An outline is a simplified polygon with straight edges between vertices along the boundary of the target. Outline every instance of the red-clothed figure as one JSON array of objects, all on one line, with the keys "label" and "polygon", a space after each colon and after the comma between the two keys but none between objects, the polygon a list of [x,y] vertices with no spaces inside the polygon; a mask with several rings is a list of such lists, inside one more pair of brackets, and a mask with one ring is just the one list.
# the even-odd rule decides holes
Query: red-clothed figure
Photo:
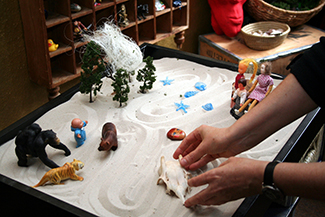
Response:
[{"label": "red-clothed figure", "polygon": [[221,35],[225,35],[229,37],[234,37],[240,32],[243,22],[244,17],[243,8],[243,4],[247,1],[245,0],[208,0],[209,4],[211,8],[211,24],[216,34]]}]

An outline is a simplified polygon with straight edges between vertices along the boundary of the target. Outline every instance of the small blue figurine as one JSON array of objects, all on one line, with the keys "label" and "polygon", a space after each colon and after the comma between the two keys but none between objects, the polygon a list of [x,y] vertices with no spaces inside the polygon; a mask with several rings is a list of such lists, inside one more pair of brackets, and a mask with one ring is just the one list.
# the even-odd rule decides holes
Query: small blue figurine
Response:
[{"label": "small blue figurine", "polygon": [[187,105],[183,104],[182,100],[180,103],[174,103],[177,107],[176,111],[182,110],[185,112],[183,113],[187,113],[186,109],[189,108],[189,105]]},{"label": "small blue figurine", "polygon": [[206,89],[206,84],[202,82],[198,82],[195,84],[195,88],[196,88],[201,91],[207,90]]},{"label": "small blue figurine", "polygon": [[161,80],[159,81],[163,82],[163,86],[167,85],[171,85],[171,82],[175,80],[173,79],[168,79],[168,75],[165,80]]},{"label": "small blue figurine", "polygon": [[71,131],[74,131],[74,136],[77,143],[77,148],[83,145],[85,140],[86,140],[86,133],[84,129],[84,128],[88,123],[88,121],[82,121],[81,119],[77,118],[76,118],[72,120],[71,125]]},{"label": "small blue figurine", "polygon": [[213,110],[213,105],[210,103],[208,103],[204,105],[203,104],[202,108],[207,111],[209,111]]},{"label": "small blue figurine", "polygon": [[181,0],[174,0],[173,3],[173,7],[178,7],[182,6],[182,4]]},{"label": "small blue figurine", "polygon": [[186,97],[184,98],[188,98],[193,96],[197,94],[199,92],[197,91],[190,91],[186,92],[184,96]]}]

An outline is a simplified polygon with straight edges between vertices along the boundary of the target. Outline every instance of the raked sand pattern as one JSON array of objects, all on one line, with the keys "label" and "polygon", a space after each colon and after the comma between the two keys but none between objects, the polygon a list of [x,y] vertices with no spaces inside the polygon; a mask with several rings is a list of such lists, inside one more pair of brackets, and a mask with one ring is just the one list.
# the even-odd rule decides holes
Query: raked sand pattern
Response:
[{"label": "raked sand pattern", "polygon": [[[43,130],[52,129],[60,139],[71,151],[71,156],[65,157],[64,152],[48,146],[46,150],[49,158],[61,166],[67,162],[71,162],[75,158],[84,162],[85,166],[82,170],[76,171],[78,175],[84,177],[84,182],[67,180],[64,185],[54,185],[50,184],[36,188],[38,190],[99,216],[231,216],[241,203],[243,199],[218,206],[198,206],[194,209],[185,208],[179,198],[165,194],[165,185],[157,185],[158,171],[160,164],[160,158],[163,154],[167,160],[172,160],[172,154],[181,141],[170,141],[165,134],[172,128],[176,127],[182,129],[188,134],[197,127],[203,124],[219,127],[228,127],[236,121],[229,113],[231,86],[237,73],[224,69],[208,67],[188,61],[171,58],[164,58],[154,61],[157,79],[152,90],[145,94],[138,93],[139,83],[134,80],[130,85],[131,90],[127,105],[119,108],[119,103],[112,100],[112,94],[111,79],[105,78],[101,93],[96,98],[95,102],[89,103],[89,96],[77,93],[73,96],[71,100],[49,111],[35,122],[41,126]],[[37,158],[28,160],[29,167],[25,168],[17,166],[14,139],[0,146],[0,173],[28,186],[34,186],[49,169]],[[291,135],[301,120],[295,122],[268,138],[255,148],[239,155],[245,157],[263,160],[272,160]],[[100,142],[101,129],[105,122],[113,122],[116,126],[119,145],[117,151],[101,152],[97,150]],[[83,146],[77,148],[73,133],[70,129],[71,120],[77,117],[90,123],[85,127],[87,139]],[[196,82],[202,82],[206,84],[206,89],[189,98],[185,98],[184,94],[188,91],[198,91],[194,86]],[[218,166],[224,159],[218,159],[197,171],[191,172],[194,176]],[[188,106],[186,114],[182,110],[176,111],[175,103],[182,102]],[[201,107],[209,102],[214,106],[212,111],[206,111]],[[167,77],[173,80],[170,85],[163,85],[162,81]],[[195,194],[203,188],[193,188],[187,197]]]}]

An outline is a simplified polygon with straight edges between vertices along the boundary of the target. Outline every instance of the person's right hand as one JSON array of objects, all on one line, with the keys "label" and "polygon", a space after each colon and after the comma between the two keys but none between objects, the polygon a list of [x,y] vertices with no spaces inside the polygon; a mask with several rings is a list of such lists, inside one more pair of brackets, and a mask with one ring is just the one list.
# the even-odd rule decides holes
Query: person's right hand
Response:
[{"label": "person's right hand", "polygon": [[182,142],[176,150],[173,155],[174,159],[178,159],[179,155],[182,155],[183,157],[180,162],[182,166],[186,169],[195,170],[205,165],[209,162],[219,157],[229,157],[233,156],[238,153],[231,149],[231,143],[228,137],[228,128],[217,128],[209,126],[202,125],[189,134]]}]

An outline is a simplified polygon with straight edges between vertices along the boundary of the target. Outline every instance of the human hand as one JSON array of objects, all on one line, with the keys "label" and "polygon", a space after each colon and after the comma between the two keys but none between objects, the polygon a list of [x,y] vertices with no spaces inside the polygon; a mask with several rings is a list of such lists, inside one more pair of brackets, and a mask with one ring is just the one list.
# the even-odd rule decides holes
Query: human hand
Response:
[{"label": "human hand", "polygon": [[180,162],[182,166],[186,169],[195,170],[205,165],[209,162],[219,157],[228,157],[233,156],[237,153],[232,149],[230,140],[228,136],[228,132],[227,128],[217,128],[209,126],[202,125],[189,134],[182,142],[176,150],[172,156],[177,160],[179,155],[184,156]]},{"label": "human hand", "polygon": [[188,180],[188,185],[192,187],[196,187],[208,184],[208,187],[185,201],[184,206],[189,207],[199,204],[202,205],[218,205],[241,198],[262,193],[262,185],[265,168],[268,162],[264,161],[260,161],[244,158],[231,157],[218,167]]}]

